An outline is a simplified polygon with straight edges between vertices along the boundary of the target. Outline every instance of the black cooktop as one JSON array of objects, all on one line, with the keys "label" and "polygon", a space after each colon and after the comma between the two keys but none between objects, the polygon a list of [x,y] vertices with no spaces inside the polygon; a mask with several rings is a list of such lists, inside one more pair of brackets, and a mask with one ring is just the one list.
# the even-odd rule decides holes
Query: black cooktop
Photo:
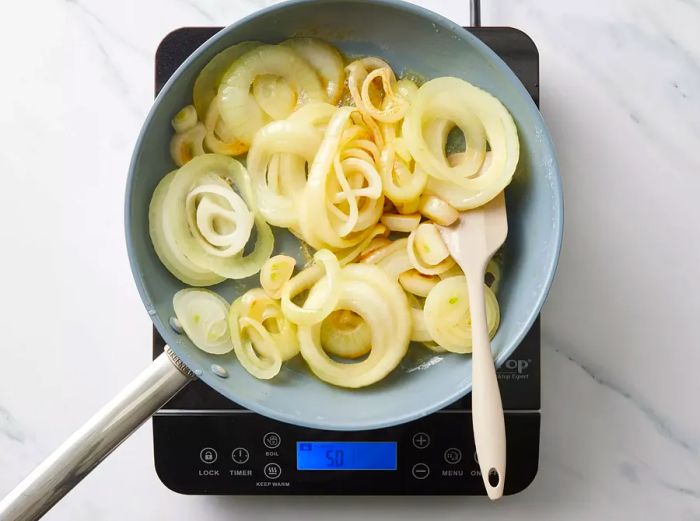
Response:
[{"label": "black cooktop", "polygon": [[[336,432],[297,427],[266,418],[243,408],[217,393],[200,381],[193,381],[177,394],[153,419],[154,446],[156,471],[164,484],[177,492],[188,494],[384,494],[435,495],[439,494],[484,495],[485,491],[474,454],[474,442],[471,428],[470,395],[434,414],[403,425],[370,431]],[[539,453],[540,403],[540,327],[538,319],[513,356],[497,371],[506,419],[508,467],[505,488],[506,495],[516,493],[527,487],[537,474]],[[489,46],[511,67],[535,101],[539,103],[539,57],[535,45],[526,34],[513,28],[480,27],[467,29]],[[156,53],[155,86],[156,94],[182,62],[221,27],[187,27],[173,31],[163,39]],[[153,358],[162,352],[164,343],[154,328]]]}]

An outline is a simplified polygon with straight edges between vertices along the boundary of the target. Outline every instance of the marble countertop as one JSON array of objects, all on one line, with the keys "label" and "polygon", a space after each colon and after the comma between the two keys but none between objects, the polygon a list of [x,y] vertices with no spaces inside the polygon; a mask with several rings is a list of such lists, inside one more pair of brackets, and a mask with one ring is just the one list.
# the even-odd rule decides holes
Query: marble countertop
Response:
[{"label": "marble countertop", "polygon": [[[143,427],[46,516],[46,520],[249,519],[482,519],[643,519],[700,520],[700,324],[699,241],[700,145],[700,5],[697,0],[582,2],[483,0],[483,25],[516,26],[531,35],[540,50],[542,109],[557,144],[565,191],[566,232],[558,274],[543,313],[543,419],[539,476],[527,491],[493,505],[481,498],[272,498],[190,497],[173,494],[160,483],[154,471],[150,424]],[[124,178],[136,135],[152,101],[154,49],[166,33],[179,26],[224,25],[273,2],[262,0],[121,0],[46,0],[14,3],[5,13],[0,45],[3,64],[0,121],[2,179],[0,202],[3,283],[0,303],[3,340],[0,349],[0,494],[1,497],[148,362],[151,326],[132,281],[126,255],[122,221]],[[425,0],[417,2],[462,23],[468,23],[467,0]]]}]

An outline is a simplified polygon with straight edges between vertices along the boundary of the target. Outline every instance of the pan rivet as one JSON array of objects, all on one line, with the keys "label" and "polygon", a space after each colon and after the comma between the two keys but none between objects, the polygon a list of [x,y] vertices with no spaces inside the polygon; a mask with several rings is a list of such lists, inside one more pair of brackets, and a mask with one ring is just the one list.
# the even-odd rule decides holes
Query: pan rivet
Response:
[{"label": "pan rivet", "polygon": [[201,369],[195,369],[195,371],[194,372],[197,377],[201,377],[201,376],[203,373]]},{"label": "pan rivet", "polygon": [[227,370],[223,367],[217,364],[212,364],[211,367],[212,372],[217,376],[221,378],[228,378],[229,374]]},{"label": "pan rivet", "polygon": [[179,321],[175,316],[171,316],[169,320],[169,324],[172,329],[178,334],[182,334],[183,333],[183,329]]}]

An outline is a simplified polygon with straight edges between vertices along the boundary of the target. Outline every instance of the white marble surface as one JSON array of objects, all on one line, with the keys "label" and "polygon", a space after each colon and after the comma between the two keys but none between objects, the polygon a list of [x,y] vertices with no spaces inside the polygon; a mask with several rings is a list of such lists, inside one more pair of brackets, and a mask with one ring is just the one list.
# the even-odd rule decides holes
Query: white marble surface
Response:
[{"label": "white marble surface", "polygon": [[[543,314],[543,421],[539,477],[526,492],[496,504],[476,498],[227,498],[179,496],[162,487],[154,471],[149,424],[142,428],[48,515],[47,520],[248,519],[501,519],[643,519],[700,520],[700,319],[699,247],[700,146],[700,4],[695,0],[624,0],[581,2],[484,0],[483,25],[512,25],[528,32],[540,48],[542,108],[558,147],[565,190],[566,234],[558,275]],[[122,212],[125,173],[137,132],[152,101],[153,52],[162,36],[178,26],[226,24],[271,1],[179,0],[39,0],[14,3],[4,11],[0,47],[3,65],[0,119],[0,235],[3,282],[0,300],[0,497],[148,362],[150,324],[131,279],[124,246]],[[466,24],[467,0],[425,0],[418,2]]]}]

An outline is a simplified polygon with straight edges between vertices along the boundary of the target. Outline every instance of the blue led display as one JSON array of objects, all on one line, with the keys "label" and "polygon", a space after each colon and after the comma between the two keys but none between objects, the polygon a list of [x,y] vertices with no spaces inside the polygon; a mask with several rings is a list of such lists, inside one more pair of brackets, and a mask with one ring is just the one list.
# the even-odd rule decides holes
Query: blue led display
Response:
[{"label": "blue led display", "polygon": [[326,442],[305,441],[297,443],[297,470],[397,470],[397,442]]}]

